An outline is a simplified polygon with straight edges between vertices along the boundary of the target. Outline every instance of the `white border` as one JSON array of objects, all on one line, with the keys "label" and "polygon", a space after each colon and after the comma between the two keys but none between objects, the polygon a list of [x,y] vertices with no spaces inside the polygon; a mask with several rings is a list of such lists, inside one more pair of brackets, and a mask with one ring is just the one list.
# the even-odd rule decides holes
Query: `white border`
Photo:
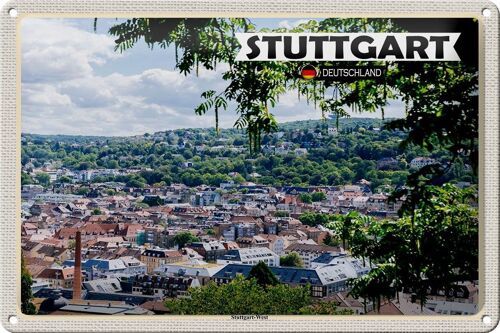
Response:
[{"label": "white border", "polygon": [[[300,332],[355,331],[408,332],[412,331],[459,332],[478,332],[489,331],[497,325],[499,318],[499,301],[498,294],[499,276],[498,245],[499,161],[499,128],[498,71],[499,51],[498,10],[491,2],[465,0],[432,2],[428,1],[342,0],[338,1],[304,0],[278,0],[274,1],[254,0],[179,1],[175,0],[135,1],[85,1],[57,0],[23,1],[9,1],[1,8],[0,17],[1,48],[0,63],[2,74],[0,85],[0,285],[0,319],[5,329],[14,332],[63,332],[72,331],[111,332],[198,331],[202,332],[231,331]],[[19,88],[19,64],[16,60],[16,20],[8,15],[9,8],[16,8],[20,15],[64,17],[75,16],[102,17],[101,13],[108,17],[147,16],[230,16],[235,13],[241,16],[308,17],[312,15],[326,17],[354,16],[359,17],[419,17],[423,16],[444,17],[480,17],[483,8],[491,9],[491,16],[482,20],[484,29],[482,35],[484,48],[481,53],[483,82],[482,87],[482,152],[485,163],[480,167],[484,217],[480,246],[481,268],[480,277],[484,306],[479,314],[472,316],[348,316],[328,317],[292,316],[272,317],[265,321],[237,321],[225,316],[217,317],[198,316],[170,317],[97,317],[70,316],[66,317],[28,316],[20,314],[18,306],[19,257],[20,230],[17,225],[19,206],[20,175],[17,171],[20,166],[20,120],[17,112],[20,108],[20,100],[16,98],[16,87]],[[492,318],[491,324],[485,325],[481,319],[484,314]],[[16,314],[19,320],[16,325],[10,324],[8,318]]]}]

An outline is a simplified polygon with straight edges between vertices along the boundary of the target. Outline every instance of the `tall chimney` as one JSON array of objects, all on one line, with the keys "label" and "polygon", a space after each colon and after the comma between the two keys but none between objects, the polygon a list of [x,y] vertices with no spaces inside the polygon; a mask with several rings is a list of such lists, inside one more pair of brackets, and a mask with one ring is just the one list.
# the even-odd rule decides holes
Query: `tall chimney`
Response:
[{"label": "tall chimney", "polygon": [[75,255],[74,275],[73,288],[73,300],[81,300],[81,286],[82,282],[81,271],[81,232],[77,230],[76,234]]}]

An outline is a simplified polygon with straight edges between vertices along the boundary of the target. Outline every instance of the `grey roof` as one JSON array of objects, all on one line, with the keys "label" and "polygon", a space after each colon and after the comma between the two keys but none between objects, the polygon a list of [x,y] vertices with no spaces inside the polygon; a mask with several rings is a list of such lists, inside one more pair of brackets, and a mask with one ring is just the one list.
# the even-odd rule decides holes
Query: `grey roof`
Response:
[{"label": "grey roof", "polygon": [[328,264],[335,258],[344,255],[340,254],[335,255],[331,253],[323,253],[318,257],[311,262],[316,263]]},{"label": "grey roof", "polygon": [[321,281],[316,271],[317,270],[299,268],[287,267],[272,267],[271,270],[282,283],[293,284],[302,284],[321,285]]},{"label": "grey roof", "polygon": [[119,314],[145,314],[149,312],[147,310],[130,305],[103,305],[81,304],[68,304],[60,309],[60,311],[74,312],[78,313],[97,314],[106,314],[110,315]]},{"label": "grey roof", "polygon": [[236,261],[241,261],[240,252],[236,249],[232,249],[234,250],[229,250],[229,251],[222,255],[218,256],[218,259]]},{"label": "grey roof", "polygon": [[[317,270],[309,269],[290,267],[269,267],[273,273],[277,277],[280,282],[290,284],[302,284],[321,285],[321,280],[316,271]],[[252,265],[234,264],[229,264],[214,275],[214,278],[220,278],[231,279],[235,278],[237,274],[241,274],[246,277],[248,276],[253,266]]]},{"label": "grey roof", "polygon": [[[57,289],[49,288],[42,288],[34,293],[33,296],[39,298],[46,298],[53,297],[56,292],[60,292],[62,297],[66,298],[67,299],[72,299],[73,294],[73,290],[71,289],[65,289],[61,288]],[[86,294],[87,290],[82,290],[82,298],[85,299]]]},{"label": "grey roof", "polygon": [[106,293],[113,293],[122,291],[120,281],[116,278],[110,278],[106,279],[96,279],[88,281],[83,282],[84,287],[89,291],[99,292]]},{"label": "grey roof", "polygon": [[85,300],[98,300],[121,301],[127,304],[141,304],[145,302],[159,299],[160,297],[156,296],[144,295],[139,295],[128,293],[114,293],[92,292],[88,292]]},{"label": "grey roof", "polygon": [[241,261],[257,259],[269,258],[277,255],[266,247],[252,247],[250,248],[242,248],[230,250],[223,255],[219,256],[218,259],[230,261]]}]

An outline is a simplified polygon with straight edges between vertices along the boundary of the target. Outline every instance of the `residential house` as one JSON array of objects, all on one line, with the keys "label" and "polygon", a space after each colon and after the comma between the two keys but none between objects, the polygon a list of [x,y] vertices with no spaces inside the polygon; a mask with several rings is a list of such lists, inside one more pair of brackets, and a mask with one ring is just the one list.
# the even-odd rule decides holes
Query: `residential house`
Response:
[{"label": "residential house", "polygon": [[189,288],[201,286],[197,278],[189,277],[173,277],[157,275],[138,275],[133,279],[132,294],[137,295],[149,295],[156,296],[162,299],[165,298],[172,298],[184,296]]},{"label": "residential house", "polygon": [[303,263],[305,268],[310,268],[313,260],[325,253],[331,253],[333,254],[344,253],[344,250],[340,247],[335,247],[323,245],[306,244],[302,244],[297,242],[290,245],[285,249],[285,254],[289,254],[293,252],[297,253],[300,257]]},{"label": "residential house", "polygon": [[279,256],[266,247],[256,247],[254,248],[247,248],[230,250],[225,254],[217,259],[217,264],[226,264],[235,263],[249,265],[255,265],[260,262],[264,262],[268,266],[279,266]]},{"label": "residential house", "polygon": [[[290,267],[270,267],[270,269],[280,282],[294,287],[299,286],[309,286],[311,291],[311,296],[315,298],[322,298],[331,296],[339,292],[348,290],[347,281],[352,278],[357,278],[355,271],[350,266],[342,264],[331,265],[314,269]],[[234,279],[237,275],[248,276],[252,268],[250,265],[238,264],[228,264],[214,275],[212,279],[219,284],[223,284],[228,283]]]},{"label": "residential house", "polygon": [[154,273],[165,276],[176,277],[189,277],[197,279],[201,285],[205,285],[209,283],[211,278],[221,269],[226,265],[213,263],[208,263],[202,260],[190,259],[191,260],[174,263],[162,265],[154,270]]},{"label": "residential house", "polygon": [[67,289],[73,287],[74,270],[71,266],[71,268],[47,268],[43,270],[37,275],[34,278],[37,283],[47,283],[50,288],[63,288]]},{"label": "residential house", "polygon": [[425,166],[434,164],[438,163],[437,161],[431,158],[427,157],[417,157],[413,159],[412,159],[410,163],[410,165],[411,167],[419,169]]},{"label": "residential house", "polygon": [[164,264],[178,262],[183,260],[183,256],[179,251],[173,250],[164,250],[148,249],[142,252],[140,261],[146,264],[147,269],[147,273],[150,274],[159,266]]},{"label": "residential house", "polygon": [[194,242],[187,245],[185,247],[192,249],[202,256],[206,261],[211,262],[216,262],[217,258],[225,254],[227,250],[222,242],[218,241],[210,241],[206,242]]}]

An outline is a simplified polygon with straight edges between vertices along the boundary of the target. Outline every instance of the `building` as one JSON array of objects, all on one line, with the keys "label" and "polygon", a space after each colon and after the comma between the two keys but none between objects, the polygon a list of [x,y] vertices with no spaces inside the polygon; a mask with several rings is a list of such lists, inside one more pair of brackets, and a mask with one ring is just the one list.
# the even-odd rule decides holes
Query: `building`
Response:
[{"label": "building", "polygon": [[37,194],[34,198],[35,201],[47,202],[50,203],[69,203],[77,200],[82,198],[82,196],[72,194],[68,194],[54,193],[47,192],[45,193],[41,193]]},{"label": "building", "polygon": [[132,288],[132,294],[157,296],[162,299],[168,297],[173,298],[186,295],[188,288],[200,286],[199,282],[196,278],[190,277],[174,277],[155,275],[136,275],[133,281]]},{"label": "building", "polygon": [[284,255],[285,244],[289,243],[283,237],[272,234],[262,234],[258,235],[260,236],[268,241],[268,248],[279,256]]},{"label": "building", "polygon": [[419,169],[425,166],[435,164],[437,163],[437,161],[431,158],[427,157],[415,157],[410,163],[410,165],[411,167]]},{"label": "building", "polygon": [[224,267],[222,264],[208,263],[204,261],[195,259],[190,260],[176,263],[162,265],[154,270],[154,273],[159,275],[173,277],[189,277],[197,279],[201,285],[206,285],[210,280],[218,271]]},{"label": "building", "polygon": [[293,243],[288,246],[285,250],[285,254],[289,254],[295,252],[298,254],[306,268],[310,268],[312,261],[319,257],[324,253],[337,254],[344,253],[344,250],[340,247],[334,247],[330,246],[313,244]]},{"label": "building", "polygon": [[428,309],[432,310],[438,314],[445,315],[472,315],[478,312],[479,308],[478,304],[447,301],[433,300],[427,300],[425,306]]},{"label": "building", "polygon": [[379,159],[377,162],[377,169],[382,170],[397,170],[399,167],[399,161],[392,157],[387,157],[385,158]]},{"label": "building", "polygon": [[187,245],[186,247],[191,248],[203,257],[205,261],[214,262],[216,261],[218,257],[224,255],[227,251],[222,242],[216,241],[210,241],[206,242],[195,242]]},{"label": "building", "polygon": [[196,193],[193,198],[192,203],[195,206],[210,206],[214,205],[221,204],[221,195],[218,191],[206,190],[205,191]]},{"label": "building", "polygon": [[366,209],[368,205],[368,200],[369,202],[370,197],[366,196],[360,196],[358,197],[354,197],[356,198],[352,199],[352,206],[357,209],[360,210]]},{"label": "building", "polygon": [[140,261],[146,264],[148,274],[151,274],[155,269],[161,265],[171,263],[178,262],[183,260],[183,256],[179,251],[173,250],[159,250],[149,249],[144,251],[141,255]]},{"label": "building", "polygon": [[307,155],[308,151],[306,148],[296,148],[294,151],[295,155],[298,156],[303,156]]},{"label": "building", "polygon": [[311,262],[311,268],[314,269],[328,266],[339,265],[345,265],[350,266],[357,276],[358,277],[366,274],[370,271],[373,266],[370,266],[370,263],[368,259],[363,260],[349,256],[345,254],[337,254],[325,253],[320,256]]},{"label": "building", "polygon": [[331,136],[336,136],[338,135],[338,131],[337,127],[328,127],[328,135]]},{"label": "building", "polygon": [[[82,268],[85,272],[86,280],[92,280],[107,277],[111,277],[127,275],[145,274],[147,270],[146,264],[129,255],[125,257],[121,257],[117,259],[89,259],[81,262]],[[74,260],[66,260],[62,265],[66,267],[74,267]]]},{"label": "building", "polygon": [[373,211],[386,211],[388,208],[388,197],[383,194],[375,194],[371,196],[370,196],[367,202],[366,207],[368,210]]},{"label": "building", "polygon": [[240,223],[234,224],[235,231],[235,235],[236,239],[242,237],[252,237],[259,233],[259,231],[264,231],[262,230],[258,230],[256,223],[242,223],[244,222]]},{"label": "building", "polygon": [[97,279],[90,281],[86,281],[82,283],[84,287],[87,292],[114,293],[122,292],[121,284],[119,278],[107,278],[105,279]]},{"label": "building", "polygon": [[154,313],[138,306],[125,304],[124,302],[115,302],[103,301],[99,302],[93,301],[92,303],[88,302],[76,303],[71,303],[64,306],[55,311],[49,314],[62,315],[72,314],[85,315],[85,314],[92,315],[150,315]]},{"label": "building", "polygon": [[255,265],[260,262],[264,262],[268,266],[279,266],[279,256],[266,247],[256,247],[254,248],[250,248],[236,249],[230,250],[224,255],[218,258],[217,263],[220,264],[234,264]]},{"label": "building", "polygon": [[39,194],[43,193],[44,189],[43,186],[34,184],[30,184],[28,185],[24,185],[22,186],[21,197],[23,200],[31,200],[37,196]]},{"label": "building", "polygon": [[145,243],[148,243],[154,246],[164,246],[165,240],[165,228],[161,226],[157,225],[153,226],[144,228],[144,234],[145,232],[144,239]]},{"label": "building", "polygon": [[[270,269],[280,282],[294,287],[299,286],[311,286],[311,296],[317,298],[329,297],[339,292],[348,290],[347,281],[352,278],[356,278],[357,274],[349,265],[341,264],[336,265],[330,265],[314,269],[290,267],[270,267]],[[229,283],[238,275],[248,276],[252,268],[250,265],[236,264],[228,264],[213,276],[213,280],[219,284]]]},{"label": "building", "polygon": [[258,235],[251,237],[242,237],[237,239],[236,241],[238,245],[240,248],[261,247],[265,247],[269,248],[269,243],[267,239]]},{"label": "building", "polygon": [[49,288],[63,288],[67,289],[73,287],[74,269],[72,268],[47,268],[43,270],[36,276],[35,281],[38,283],[43,283],[48,284]]}]

